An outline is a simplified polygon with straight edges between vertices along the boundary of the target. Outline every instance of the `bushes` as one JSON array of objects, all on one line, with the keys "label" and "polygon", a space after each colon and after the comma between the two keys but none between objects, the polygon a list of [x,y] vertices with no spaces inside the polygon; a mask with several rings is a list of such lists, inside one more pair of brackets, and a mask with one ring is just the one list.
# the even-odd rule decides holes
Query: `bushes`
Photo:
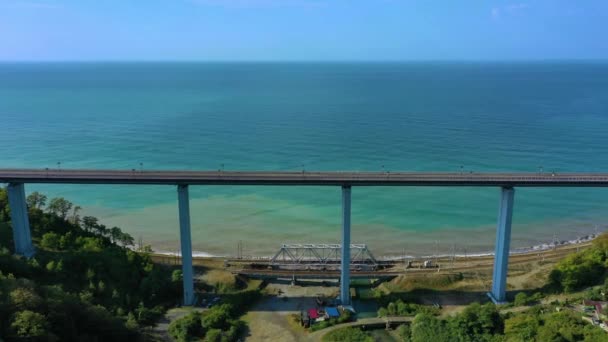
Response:
[{"label": "bushes", "polygon": [[11,323],[11,329],[14,337],[22,339],[39,339],[46,337],[54,341],[57,337],[50,338],[51,334],[48,330],[48,322],[45,316],[36,312],[25,310],[16,313]]},{"label": "bushes", "polygon": [[213,307],[203,313],[194,312],[184,317],[172,322],[169,327],[169,332],[172,337],[178,341],[189,341],[203,338],[207,341],[237,341],[243,332],[246,324],[238,319],[245,311],[249,305],[253,304],[260,295],[259,290],[253,290],[233,294],[225,300],[226,303]]},{"label": "bushes", "polygon": [[43,235],[41,241],[40,240],[40,245],[42,248],[54,250],[60,249],[60,236],[57,234],[53,232],[48,232]]},{"label": "bushes", "polygon": [[425,313],[431,315],[439,315],[439,309],[434,307],[404,302],[399,298],[396,302],[389,302],[387,306],[383,307],[378,310],[378,317],[397,316],[414,316],[419,313]]},{"label": "bushes", "polygon": [[554,270],[550,273],[549,280],[550,286],[559,291],[571,292],[579,289],[599,283],[606,275],[608,260],[608,234],[603,234],[595,240],[591,248],[570,255],[559,262]]},{"label": "bushes", "polygon": [[341,328],[343,329],[338,329],[330,332],[326,334],[323,338],[324,342],[348,341],[355,342],[373,342],[373,338],[369,335],[360,329],[354,328]]},{"label": "bushes", "polygon": [[192,337],[199,336],[204,336],[205,332],[201,323],[201,315],[198,311],[194,311],[186,316],[172,322],[169,326],[168,331],[170,335],[174,339],[179,342],[185,342],[190,341]]},{"label": "bushes", "polygon": [[403,342],[407,342],[411,341],[411,329],[409,325],[407,324],[401,324],[397,329],[397,333],[401,338]]},{"label": "bushes", "polygon": [[426,313],[422,313],[415,316],[414,320],[411,327],[411,341],[416,342],[426,342],[430,341],[439,342],[450,342],[450,333],[447,328],[446,322],[440,320],[433,316]]},{"label": "bushes", "polygon": [[473,337],[477,341],[489,340],[492,335],[498,334],[502,334],[504,327],[504,322],[495,305],[490,303],[482,305],[478,303],[474,303],[470,305],[460,314],[450,318],[447,322],[447,326],[453,339],[462,341],[469,337]]},{"label": "bushes", "polygon": [[311,325],[310,330],[312,331],[316,331],[324,329],[329,327],[335,325],[335,322],[331,320],[325,320]]},{"label": "bushes", "polygon": [[493,304],[488,304],[482,305],[475,303],[467,307],[461,314],[451,317],[446,320],[441,320],[428,313],[420,313],[416,315],[410,329],[406,327],[399,327],[399,333],[404,341],[424,342],[429,341],[445,342],[458,341],[488,341],[493,339],[495,335],[501,335],[503,331],[503,321],[496,308]]},{"label": "bushes", "polygon": [[202,317],[202,322],[203,326],[212,329],[227,330],[230,324],[232,306],[228,304],[224,304],[219,306],[214,307],[206,313],[206,315]]},{"label": "bushes", "polygon": [[518,292],[515,297],[513,304],[516,306],[522,306],[527,305],[538,302],[542,298],[542,294],[539,292],[534,293],[532,296],[528,296],[525,292]]},{"label": "bushes", "polygon": [[430,341],[436,342],[467,341],[529,341],[533,342],[556,341],[608,341],[608,335],[599,328],[585,323],[576,315],[568,311],[555,312],[552,307],[537,306],[524,312],[511,313],[504,317],[499,314],[495,306],[490,303],[482,305],[475,303],[470,305],[461,313],[443,320],[425,313],[417,314],[413,321],[411,327],[404,325],[397,330],[403,341],[425,342]]},{"label": "bushes", "polygon": [[507,319],[505,322],[505,328],[504,333],[508,340],[537,341],[608,341],[608,336],[604,332],[600,335],[601,329],[592,326],[588,326],[581,321],[579,317],[568,311],[552,312],[546,314],[538,313],[523,313]]}]

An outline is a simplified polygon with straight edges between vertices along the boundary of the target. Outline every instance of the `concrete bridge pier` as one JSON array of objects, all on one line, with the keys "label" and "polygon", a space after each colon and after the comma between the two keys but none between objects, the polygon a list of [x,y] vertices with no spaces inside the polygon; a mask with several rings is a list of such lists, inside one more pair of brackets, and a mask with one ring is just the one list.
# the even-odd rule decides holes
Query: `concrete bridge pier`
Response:
[{"label": "concrete bridge pier", "polygon": [[13,237],[15,248],[15,253],[27,257],[32,257],[35,253],[32,243],[25,192],[24,185],[23,183],[10,183],[7,188],[8,192],[8,197],[11,214],[11,218],[13,233]]},{"label": "concrete bridge pier", "polygon": [[192,254],[191,232],[190,221],[189,199],[188,190],[188,185],[178,185],[178,199],[179,215],[180,233],[181,253],[182,259],[183,287],[184,305],[190,305],[194,304],[194,284],[193,277]]},{"label": "concrete bridge pier", "polygon": [[343,305],[350,305],[350,237],[351,215],[351,186],[342,186],[342,232],[341,255],[340,293],[340,300]]},{"label": "concrete bridge pier", "polygon": [[495,249],[495,256],[493,273],[492,290],[488,294],[491,300],[497,304],[506,302],[506,284],[511,236],[511,228],[513,208],[514,198],[514,189],[511,187],[503,187],[501,191],[501,196],[498,216],[497,231]]}]

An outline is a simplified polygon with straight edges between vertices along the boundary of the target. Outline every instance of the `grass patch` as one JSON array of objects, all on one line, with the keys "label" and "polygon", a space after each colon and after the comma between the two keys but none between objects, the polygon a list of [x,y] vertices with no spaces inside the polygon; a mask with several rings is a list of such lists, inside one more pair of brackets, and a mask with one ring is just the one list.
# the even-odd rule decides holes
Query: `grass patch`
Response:
[{"label": "grass patch", "polygon": [[324,342],[349,341],[354,342],[373,342],[374,338],[369,334],[360,329],[347,327],[347,328],[338,329],[330,332],[323,337],[322,340]]}]

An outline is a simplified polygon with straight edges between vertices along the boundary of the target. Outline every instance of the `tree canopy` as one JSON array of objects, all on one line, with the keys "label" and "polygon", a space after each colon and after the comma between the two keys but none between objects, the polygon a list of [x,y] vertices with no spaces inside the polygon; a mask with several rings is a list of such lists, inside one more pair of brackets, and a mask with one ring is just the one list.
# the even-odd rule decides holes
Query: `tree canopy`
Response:
[{"label": "tree canopy", "polygon": [[31,260],[12,255],[13,246],[7,197],[5,189],[0,189],[0,236],[5,238],[0,239],[0,322],[8,322],[0,324],[0,339],[40,340],[57,341],[135,341],[142,338],[137,327],[153,324],[167,308],[180,300],[182,288],[180,278],[174,275],[171,268],[153,264],[149,254],[133,251],[125,247],[133,244],[133,238],[118,227],[107,229],[94,217],[77,218],[79,207],[62,198],[52,198],[43,212],[47,196],[34,192],[28,198],[29,213],[32,236],[37,252]]}]

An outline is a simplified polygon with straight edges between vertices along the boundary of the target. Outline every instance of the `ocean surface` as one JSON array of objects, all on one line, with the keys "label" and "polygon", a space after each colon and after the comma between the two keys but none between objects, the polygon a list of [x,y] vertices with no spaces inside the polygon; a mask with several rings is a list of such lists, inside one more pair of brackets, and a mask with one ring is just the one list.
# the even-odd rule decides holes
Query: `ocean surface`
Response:
[{"label": "ocean surface", "polygon": [[[608,171],[608,62],[565,62],[503,63],[0,63],[0,168],[53,168],[156,169],[436,171],[522,171],[527,172]],[[494,242],[499,193],[497,188],[355,188],[352,192],[352,243],[367,243],[375,255],[423,255],[490,251]],[[193,247],[199,254],[236,255],[238,241],[243,242],[243,255],[262,256],[273,254],[282,243],[319,243],[340,242],[340,189],[336,187],[243,187],[199,186],[190,188]],[[79,186],[31,184],[25,190],[47,192],[49,197],[62,196],[84,207],[83,214],[98,215],[107,226],[117,225],[159,251],[176,252],[179,248],[176,187],[167,186]],[[608,189],[541,189],[516,188],[512,248],[523,248],[557,240],[570,240],[608,227]]]}]

